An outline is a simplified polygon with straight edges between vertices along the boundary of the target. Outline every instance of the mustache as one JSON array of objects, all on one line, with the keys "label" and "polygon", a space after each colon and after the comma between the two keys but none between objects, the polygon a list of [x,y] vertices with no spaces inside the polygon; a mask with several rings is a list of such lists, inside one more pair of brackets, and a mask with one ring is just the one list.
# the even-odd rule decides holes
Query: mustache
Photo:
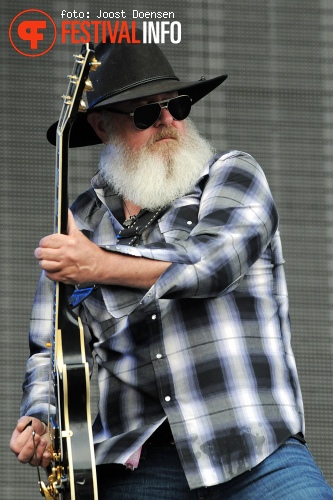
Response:
[{"label": "mustache", "polygon": [[171,138],[180,141],[181,137],[181,136],[180,132],[176,129],[174,127],[170,126],[171,127],[164,127],[159,129],[154,136],[153,136],[147,141],[146,146],[149,146],[148,147],[158,141],[167,138]]}]

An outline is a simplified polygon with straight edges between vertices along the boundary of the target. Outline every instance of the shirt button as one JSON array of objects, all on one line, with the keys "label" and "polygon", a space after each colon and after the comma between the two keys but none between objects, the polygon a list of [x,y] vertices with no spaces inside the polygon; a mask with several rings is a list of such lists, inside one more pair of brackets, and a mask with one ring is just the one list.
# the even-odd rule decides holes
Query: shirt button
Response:
[{"label": "shirt button", "polygon": [[156,316],[157,317],[154,313],[154,316],[153,314],[151,318],[153,319],[151,320],[156,320]]},{"label": "shirt button", "polygon": [[170,402],[171,401],[171,397],[169,396],[167,396],[164,398],[166,402]]},{"label": "shirt button", "polygon": [[162,354],[158,353],[156,356],[157,359],[161,359],[162,358]]},{"label": "shirt button", "polygon": [[193,223],[193,222],[189,220],[188,222],[187,220],[187,225],[192,225]]}]

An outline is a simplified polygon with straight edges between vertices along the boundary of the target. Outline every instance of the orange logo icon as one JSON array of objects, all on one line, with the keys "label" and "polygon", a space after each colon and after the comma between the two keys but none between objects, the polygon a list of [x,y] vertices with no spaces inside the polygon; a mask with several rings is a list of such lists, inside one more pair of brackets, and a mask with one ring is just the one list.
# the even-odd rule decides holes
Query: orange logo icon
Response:
[{"label": "orange logo icon", "polygon": [[56,40],[57,32],[56,26],[51,16],[42,10],[33,9],[29,9],[21,12],[14,17],[9,27],[9,38],[14,49],[22,55],[29,57],[37,57],[45,54],[52,48]]}]

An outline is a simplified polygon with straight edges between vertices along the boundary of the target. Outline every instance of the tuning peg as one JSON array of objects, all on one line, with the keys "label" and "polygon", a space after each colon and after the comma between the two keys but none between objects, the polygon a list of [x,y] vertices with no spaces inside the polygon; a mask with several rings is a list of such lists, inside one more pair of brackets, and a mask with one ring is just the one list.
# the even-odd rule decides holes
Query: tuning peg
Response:
[{"label": "tuning peg", "polygon": [[65,95],[63,95],[61,96],[63,100],[64,100],[66,104],[71,104],[72,99],[71,96]]},{"label": "tuning peg", "polygon": [[90,62],[91,70],[94,71],[102,64],[100,63],[102,62],[98,61],[94,56]]},{"label": "tuning peg", "polygon": [[93,86],[90,78],[88,77],[85,82],[85,86],[84,90],[87,91],[91,91],[95,90],[93,88]]},{"label": "tuning peg", "polygon": [[78,111],[85,111],[87,108],[87,106],[84,100],[82,98],[79,105]]},{"label": "tuning peg", "polygon": [[76,75],[67,75],[67,77],[70,81],[70,82],[75,84],[77,82],[78,78]]}]

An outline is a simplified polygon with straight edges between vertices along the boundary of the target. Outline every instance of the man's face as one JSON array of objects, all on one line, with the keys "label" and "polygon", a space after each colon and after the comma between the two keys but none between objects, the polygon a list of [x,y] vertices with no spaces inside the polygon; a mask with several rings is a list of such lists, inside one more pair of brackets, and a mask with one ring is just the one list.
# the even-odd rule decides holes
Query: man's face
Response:
[{"label": "man's face", "polygon": [[[160,116],[156,123],[152,126],[144,130],[139,130],[134,126],[132,117],[114,113],[112,123],[117,134],[127,145],[131,149],[138,150],[143,146],[161,130],[161,128],[174,127],[183,136],[185,132],[185,127],[184,120],[179,121],[175,120],[167,109],[162,109]],[[128,101],[123,103],[119,103],[113,106],[114,109],[118,109],[127,112],[132,112],[136,107],[154,102],[163,101],[171,98],[177,96],[175,92],[156,95],[138,100]],[[161,144],[175,140],[170,132],[169,136],[163,137],[154,143],[154,147],[158,148]]]},{"label": "man's face", "polygon": [[[202,138],[190,120],[174,120],[167,109],[161,109],[161,114],[155,124],[145,130],[138,130],[135,126],[131,116],[111,112],[103,113],[93,113],[87,117],[98,132],[105,145],[101,153],[99,168],[100,174],[106,184],[112,187],[114,192],[138,207],[143,207],[153,210],[166,206],[178,197],[182,196],[192,188],[200,176],[206,163],[213,154],[213,150],[207,141]],[[150,99],[140,101],[140,104],[164,101],[175,96],[169,93],[157,95]],[[118,104],[119,111],[132,112],[139,102],[127,102]],[[141,115],[143,122],[148,117]]]}]

